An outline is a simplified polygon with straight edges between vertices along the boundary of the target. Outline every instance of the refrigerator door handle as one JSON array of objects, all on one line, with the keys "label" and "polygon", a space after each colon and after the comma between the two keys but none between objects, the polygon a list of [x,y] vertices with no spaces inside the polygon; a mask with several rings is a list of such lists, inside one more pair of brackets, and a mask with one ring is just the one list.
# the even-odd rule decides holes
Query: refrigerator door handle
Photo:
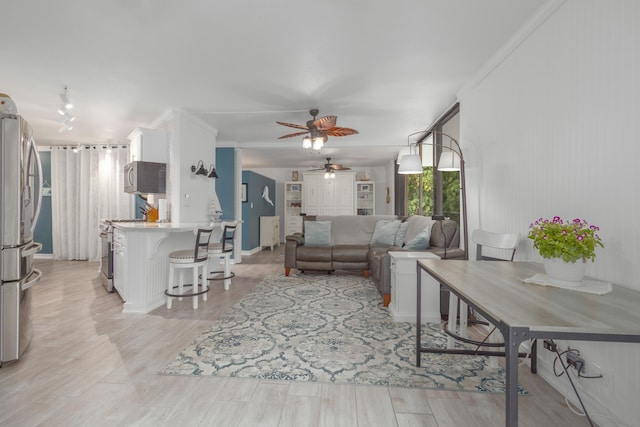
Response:
[{"label": "refrigerator door handle", "polygon": [[24,258],[39,252],[42,250],[42,244],[37,242],[32,242],[29,247],[22,251],[22,257]]},{"label": "refrigerator door handle", "polygon": [[20,286],[23,291],[26,290],[34,285],[38,282],[39,282],[42,276],[42,272],[39,270],[34,268],[27,281]]},{"label": "refrigerator door handle", "polygon": [[[38,171],[38,190],[37,203],[35,211],[32,219],[31,226],[31,232],[33,233],[37,224],[39,217],[42,205],[42,199],[43,177],[42,166],[40,156],[35,143],[35,142],[32,136],[29,141],[30,147],[30,159],[32,153],[35,160]],[[31,168],[27,168],[28,171]],[[25,182],[29,182],[28,180]]]}]

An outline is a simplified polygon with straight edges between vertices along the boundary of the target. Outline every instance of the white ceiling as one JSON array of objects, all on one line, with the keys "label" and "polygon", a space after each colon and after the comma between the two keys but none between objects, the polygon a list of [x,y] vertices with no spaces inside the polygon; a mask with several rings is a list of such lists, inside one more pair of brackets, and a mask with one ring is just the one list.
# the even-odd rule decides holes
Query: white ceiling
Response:
[{"label": "white ceiling", "polygon": [[[181,108],[194,114],[219,130],[218,144],[243,147],[243,167],[299,167],[323,164],[326,156],[343,165],[381,166],[406,144],[407,134],[426,128],[456,101],[456,92],[541,7],[545,0],[398,0],[391,2],[364,0],[243,0],[235,1],[159,0],[63,1],[37,0],[3,2],[0,18],[0,91],[10,95],[33,128],[38,144],[123,142],[134,127],[147,126],[171,108]],[[301,138],[278,140],[279,136],[296,131],[276,124],[276,120],[304,124],[310,108],[320,108],[320,115],[338,115],[338,126],[356,128],[360,134],[330,139],[320,155],[301,149]],[[74,104],[75,124],[70,132],[58,133],[60,93],[66,84]]]}]

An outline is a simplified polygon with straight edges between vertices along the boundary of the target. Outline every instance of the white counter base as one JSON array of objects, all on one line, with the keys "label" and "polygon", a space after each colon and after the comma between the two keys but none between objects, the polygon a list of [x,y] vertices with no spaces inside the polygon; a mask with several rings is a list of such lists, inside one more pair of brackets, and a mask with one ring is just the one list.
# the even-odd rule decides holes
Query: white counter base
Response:
[{"label": "white counter base", "polygon": [[[123,245],[114,256],[114,279],[124,301],[123,313],[148,313],[165,304],[166,298],[164,294],[169,276],[169,266],[168,257],[169,253],[176,250],[193,248],[195,244],[195,235],[193,231],[199,224],[148,224],[142,223],[132,224],[127,223],[115,225],[114,233],[119,233],[123,235]],[[209,226],[200,223],[201,227]]]},{"label": "white counter base", "polygon": [[[417,272],[417,259],[441,259],[437,255],[427,252],[413,251],[390,251],[391,261],[391,300],[389,306],[389,310],[396,322],[416,322]],[[429,323],[441,323],[440,304],[440,286],[438,282],[422,270],[421,313],[422,322]]]}]

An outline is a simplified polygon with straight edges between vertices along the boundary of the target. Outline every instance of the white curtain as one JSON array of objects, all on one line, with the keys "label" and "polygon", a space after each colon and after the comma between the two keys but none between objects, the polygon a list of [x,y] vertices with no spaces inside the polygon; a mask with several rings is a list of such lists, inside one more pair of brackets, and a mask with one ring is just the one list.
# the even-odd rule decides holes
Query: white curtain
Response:
[{"label": "white curtain", "polygon": [[95,146],[75,147],[59,146],[52,148],[51,165],[53,258],[69,260],[99,260],[101,248],[98,226],[100,219],[133,218],[133,197],[123,191],[123,167],[128,161],[128,146],[111,147]]}]

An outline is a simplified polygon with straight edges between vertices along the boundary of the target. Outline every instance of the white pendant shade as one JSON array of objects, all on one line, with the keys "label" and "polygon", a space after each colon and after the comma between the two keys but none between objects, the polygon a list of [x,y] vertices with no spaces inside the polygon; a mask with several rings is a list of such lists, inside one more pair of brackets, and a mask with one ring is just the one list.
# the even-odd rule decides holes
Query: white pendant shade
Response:
[{"label": "white pendant shade", "polygon": [[401,159],[398,171],[399,174],[423,174],[422,163],[420,157],[416,154],[410,154],[408,155],[404,155]]},{"label": "white pendant shade", "polygon": [[401,161],[404,156],[411,154],[410,147],[404,147],[398,152],[397,159],[397,163],[398,165],[401,164]]},{"label": "white pendant shade", "polygon": [[437,169],[440,171],[460,171],[460,161],[458,156],[452,151],[443,151],[441,154]]}]

